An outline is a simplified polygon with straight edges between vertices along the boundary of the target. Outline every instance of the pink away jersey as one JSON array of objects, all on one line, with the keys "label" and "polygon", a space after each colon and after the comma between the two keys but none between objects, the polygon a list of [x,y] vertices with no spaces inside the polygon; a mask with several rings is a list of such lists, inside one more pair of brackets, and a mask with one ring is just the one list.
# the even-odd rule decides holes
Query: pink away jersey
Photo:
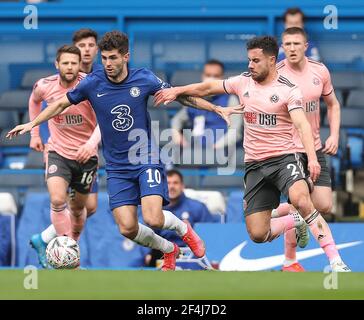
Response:
[{"label": "pink away jersey", "polygon": [[[76,105],[72,105],[66,109],[60,114],[48,121],[50,136],[48,143],[48,150],[56,152],[67,159],[76,160],[76,154],[79,148],[87,142],[90,138],[97,125],[96,116],[90,104],[86,100]],[[48,105],[64,96],[71,88],[65,88],[61,86],[59,75],[55,75],[43,78],[36,82],[29,100],[29,112],[30,120],[32,120],[41,112],[41,102],[46,101]],[[32,136],[39,135],[39,126],[32,129]],[[84,78],[85,74],[79,74],[77,80],[74,85],[75,86]],[[95,148],[93,155],[97,155],[97,148]]]},{"label": "pink away jersey", "polygon": [[[293,81],[300,89],[303,95],[303,103],[306,116],[311,125],[316,151],[322,148],[320,136],[320,97],[330,95],[333,91],[333,87],[331,81],[330,74],[327,68],[321,63],[305,58],[306,62],[303,71],[297,71],[292,69],[286,59],[281,62],[277,65],[277,72]],[[293,138],[297,147],[296,152],[306,152],[299,137],[298,131],[294,128]]]},{"label": "pink away jersey", "polygon": [[295,146],[293,139],[293,124],[290,117],[289,112],[298,108],[302,108],[302,95],[299,89],[287,79],[283,76],[279,76],[272,82],[266,85],[261,85],[253,80],[249,72],[246,72],[241,75],[224,80],[224,85],[225,91],[229,94],[237,94],[241,104],[245,105],[244,112],[244,138],[245,162],[258,161],[294,152]]}]

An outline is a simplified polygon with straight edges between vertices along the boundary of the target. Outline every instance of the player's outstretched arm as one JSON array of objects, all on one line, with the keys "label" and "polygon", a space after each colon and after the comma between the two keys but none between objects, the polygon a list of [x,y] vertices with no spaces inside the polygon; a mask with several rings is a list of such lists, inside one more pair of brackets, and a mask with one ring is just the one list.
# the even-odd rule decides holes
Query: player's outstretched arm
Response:
[{"label": "player's outstretched arm", "polygon": [[230,116],[233,114],[243,114],[244,112],[244,106],[240,105],[228,107],[225,107],[217,106],[204,99],[201,98],[184,95],[180,95],[175,99],[179,102],[184,105],[198,109],[206,110],[211,112],[215,112],[225,120],[230,127]]},{"label": "player's outstretched arm", "polygon": [[318,162],[314,145],[314,140],[312,134],[312,130],[303,110],[304,109],[298,108],[290,111],[290,114],[292,121],[298,132],[301,140],[306,152],[308,159],[308,171],[309,169],[311,179],[315,182],[319,176],[321,168]]},{"label": "player's outstretched arm", "polygon": [[[36,85],[32,92],[31,96],[30,96],[28,104],[29,116],[30,121],[34,120],[41,112],[42,96],[42,91],[39,86]],[[30,148],[34,150],[39,152],[43,152],[44,150],[44,146],[42,142],[42,140],[40,136],[39,127],[36,127],[32,129],[31,133]]]},{"label": "player's outstretched arm", "polygon": [[156,106],[163,103],[167,104],[177,99],[178,96],[183,95],[198,97],[203,97],[215,94],[220,94],[225,93],[223,82],[223,80],[211,80],[203,82],[187,85],[185,86],[175,87],[159,90],[155,95],[155,100],[154,102]]},{"label": "player's outstretched arm", "polygon": [[328,95],[323,97],[325,102],[327,106],[328,113],[328,117],[330,129],[330,135],[325,142],[323,152],[333,156],[337,153],[339,142],[340,120],[340,104],[338,101],[334,91],[333,91]]},{"label": "player's outstretched arm", "polygon": [[33,127],[37,126],[42,123],[59,114],[65,109],[71,105],[71,103],[68,99],[66,95],[64,97],[51,104],[46,108],[32,121],[25,124],[18,125],[7,133],[6,137],[10,139],[15,136],[19,134],[23,134],[32,130]]}]

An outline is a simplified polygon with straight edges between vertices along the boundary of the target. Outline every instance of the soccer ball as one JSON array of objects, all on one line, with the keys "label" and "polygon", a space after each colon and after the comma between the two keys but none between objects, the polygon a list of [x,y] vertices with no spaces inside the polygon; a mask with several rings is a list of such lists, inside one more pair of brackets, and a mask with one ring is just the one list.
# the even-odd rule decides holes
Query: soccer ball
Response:
[{"label": "soccer ball", "polygon": [[48,262],[53,268],[58,269],[72,269],[77,268],[80,264],[80,250],[79,246],[77,242],[71,238],[66,236],[61,236],[55,238],[50,241],[46,249],[46,255]]}]

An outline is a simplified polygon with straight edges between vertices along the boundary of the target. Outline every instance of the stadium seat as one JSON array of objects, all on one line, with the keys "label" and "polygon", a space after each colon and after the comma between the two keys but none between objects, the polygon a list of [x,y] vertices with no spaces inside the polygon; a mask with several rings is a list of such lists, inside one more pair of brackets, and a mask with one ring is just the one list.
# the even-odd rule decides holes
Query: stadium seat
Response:
[{"label": "stadium seat", "polygon": [[0,210],[0,267],[10,267],[8,266],[15,267],[16,251],[16,233],[15,231],[16,219],[15,215],[3,215]]},{"label": "stadium seat", "polygon": [[7,132],[11,130],[13,128],[8,128],[10,127],[3,129],[0,135],[0,145],[1,147],[5,147],[24,146],[29,146],[30,140],[30,134],[18,135],[18,136],[11,139],[7,139],[6,136]]},{"label": "stadium seat", "polygon": [[44,78],[53,74],[55,74],[56,71],[53,69],[30,69],[32,70],[27,70],[24,74],[21,83],[21,88],[26,89],[31,89],[34,85],[39,79]]},{"label": "stadium seat", "polygon": [[24,110],[28,108],[28,103],[31,92],[30,90],[22,90],[18,89],[20,90],[13,90],[4,92],[0,97],[0,109],[11,110]]},{"label": "stadium seat", "polygon": [[190,189],[186,188],[184,191],[185,195],[190,198],[197,200],[205,204],[209,210],[211,214],[217,214],[224,215],[226,211],[226,205],[225,200],[221,192],[217,191],[199,190]]},{"label": "stadium seat", "polygon": [[195,70],[178,70],[173,73],[173,74],[171,78],[171,84],[174,86],[179,86],[199,82],[201,81],[201,71]]},{"label": "stadium seat", "polygon": [[[348,96],[346,105],[349,107],[353,107],[364,108],[364,98],[363,100],[364,90],[362,89],[360,90],[358,89],[354,90],[352,90],[350,91]],[[363,117],[364,115],[364,109],[363,112]]]},{"label": "stadium seat", "polygon": [[166,74],[163,70],[159,70],[154,72],[157,77],[166,82],[167,82],[167,78]]},{"label": "stadium seat", "polygon": [[158,108],[154,108],[154,109],[149,108],[148,111],[152,122],[153,121],[157,121],[159,125],[160,130],[162,130],[170,127],[169,122],[169,118],[168,114],[165,109]]},{"label": "stadium seat", "polygon": [[25,168],[28,169],[43,169],[45,165],[44,162],[44,156],[43,152],[39,152],[34,150],[30,150],[27,156],[24,169]]},{"label": "stadium seat", "polygon": [[16,215],[18,212],[17,205],[15,200],[12,194],[8,192],[0,192],[0,213],[4,215]]},{"label": "stadium seat", "polygon": [[6,111],[4,110],[0,111],[0,131],[3,129],[16,126],[18,123],[18,116],[16,112],[14,111],[8,111]]},{"label": "stadium seat", "polygon": [[[341,111],[341,126],[344,127],[351,127],[364,128],[364,120],[363,122],[364,116],[364,110],[359,108],[342,108]],[[329,126],[328,119],[326,116],[324,123],[325,126]]]},{"label": "stadium seat", "polygon": [[202,181],[201,186],[203,188],[208,189],[213,188],[211,189],[216,189],[237,188],[243,188],[243,177],[241,176],[235,176],[223,175],[217,176],[205,176]]},{"label": "stadium seat", "polygon": [[44,175],[42,172],[41,174],[35,173],[24,173],[20,170],[16,170],[12,173],[5,172],[2,170],[0,170],[0,174],[1,186],[2,188],[9,187],[45,187],[45,182]]},{"label": "stadium seat", "polygon": [[243,70],[233,70],[225,72],[224,77],[225,79],[229,79],[228,78],[240,75],[243,71],[244,71],[246,70],[241,71]]},{"label": "stadium seat", "polygon": [[229,196],[228,199],[227,203],[226,220],[227,223],[241,223],[245,221],[244,218],[243,198],[244,194],[242,190],[237,190],[239,191],[232,191]]},{"label": "stadium seat", "polygon": [[356,88],[361,86],[363,82],[363,76],[361,73],[357,72],[332,72],[331,74],[332,82],[334,87],[340,89],[349,89]]}]

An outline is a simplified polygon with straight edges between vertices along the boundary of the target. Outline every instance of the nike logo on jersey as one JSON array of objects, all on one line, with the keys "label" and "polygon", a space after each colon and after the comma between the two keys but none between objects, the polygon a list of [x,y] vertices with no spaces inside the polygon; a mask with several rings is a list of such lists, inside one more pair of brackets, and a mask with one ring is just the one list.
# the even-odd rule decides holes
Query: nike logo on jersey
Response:
[{"label": "nike logo on jersey", "polygon": [[97,97],[101,97],[107,94],[108,93],[103,93],[99,94],[98,92]]},{"label": "nike logo on jersey", "polygon": [[[244,241],[233,249],[227,254],[222,258],[219,269],[223,271],[258,271],[270,269],[276,267],[283,265],[284,258],[285,258],[284,254],[271,256],[255,259],[247,259],[242,257],[241,253],[246,246],[248,242]],[[310,249],[297,252],[297,260],[302,260],[324,254],[324,251],[320,248],[315,249]],[[342,249],[351,247],[356,246],[363,243],[360,241],[355,241],[336,245],[337,249]]]},{"label": "nike logo on jersey", "polygon": [[149,187],[153,188],[154,187],[158,186],[160,184],[150,184]]}]

